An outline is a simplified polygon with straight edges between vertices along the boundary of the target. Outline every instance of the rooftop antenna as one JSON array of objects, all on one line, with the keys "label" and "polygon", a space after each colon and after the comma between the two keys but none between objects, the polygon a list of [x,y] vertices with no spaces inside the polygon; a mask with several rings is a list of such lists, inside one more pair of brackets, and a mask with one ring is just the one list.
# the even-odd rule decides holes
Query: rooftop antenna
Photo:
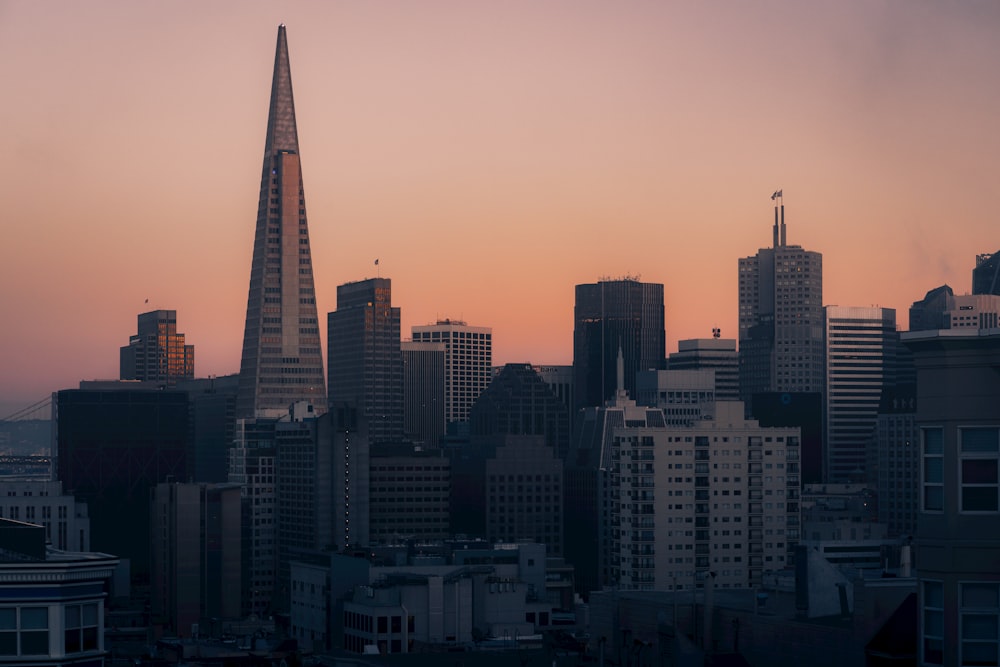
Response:
[{"label": "rooftop antenna", "polygon": [[779,204],[775,203],[775,219],[773,231],[773,247],[786,246],[786,230],[784,216],[783,193],[782,189],[777,189],[771,196],[771,201],[780,200],[780,237],[779,234]]}]

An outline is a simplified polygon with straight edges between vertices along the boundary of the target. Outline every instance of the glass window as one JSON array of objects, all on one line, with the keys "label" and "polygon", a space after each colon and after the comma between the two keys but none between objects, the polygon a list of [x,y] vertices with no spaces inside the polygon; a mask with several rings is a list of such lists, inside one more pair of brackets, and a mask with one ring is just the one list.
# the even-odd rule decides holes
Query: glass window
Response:
[{"label": "glass window", "polygon": [[960,452],[960,494],[961,512],[997,512],[1000,507],[1000,443],[1000,428],[994,427],[959,428]]},{"label": "glass window", "polygon": [[924,511],[943,511],[943,432],[941,428],[921,428],[922,452],[923,495],[922,502]]},{"label": "glass window", "polygon": [[943,664],[943,583],[938,581],[923,581],[922,586],[922,650],[924,664]]},{"label": "glass window", "polygon": [[960,584],[961,624],[961,648],[960,665],[989,665],[996,666],[1000,657],[1000,582],[971,582]]}]

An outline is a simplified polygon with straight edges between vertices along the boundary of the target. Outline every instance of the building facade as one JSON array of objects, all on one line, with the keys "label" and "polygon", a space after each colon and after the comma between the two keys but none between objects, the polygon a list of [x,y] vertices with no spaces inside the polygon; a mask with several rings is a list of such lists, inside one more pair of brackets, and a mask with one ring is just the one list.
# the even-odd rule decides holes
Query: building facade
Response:
[{"label": "building facade", "polygon": [[400,308],[391,306],[391,281],[387,278],[375,278],[337,286],[337,310],[328,314],[328,398],[332,406],[352,406],[367,423],[369,436],[374,444],[400,442],[403,432],[403,366],[400,342]]},{"label": "building facade", "polygon": [[320,410],[326,409],[326,391],[297,132],[285,27],[280,25],[278,32],[249,288],[237,404],[237,417],[282,416],[294,401],[309,400]]},{"label": "building facade", "polygon": [[183,483],[160,483],[153,488],[151,527],[151,611],[155,623],[179,636],[193,636],[196,628],[209,627],[209,619],[236,620],[242,616],[241,583],[242,550],[241,491],[240,485]]},{"label": "building facade", "polygon": [[987,294],[1000,295],[1000,251],[976,255],[976,264],[972,274],[972,295]]},{"label": "building facade", "polygon": [[0,665],[101,667],[108,653],[104,637],[104,623],[107,591],[119,560],[105,553],[51,550],[46,548],[44,530],[39,526],[0,518],[0,550],[5,556],[0,562]]},{"label": "building facade", "polygon": [[492,329],[488,327],[473,327],[462,321],[446,319],[431,325],[412,326],[412,342],[417,343],[442,343],[445,348],[445,418],[447,423],[467,421],[469,412],[476,400],[492,379]]},{"label": "building facade", "polygon": [[694,339],[678,341],[678,351],[669,355],[668,366],[669,370],[712,370],[715,374],[715,396],[718,401],[732,401],[739,400],[739,359],[735,339],[710,338],[708,339]]},{"label": "building facade", "polygon": [[904,537],[915,535],[920,502],[919,487],[920,462],[919,451],[919,431],[917,427],[916,388],[913,384],[899,385],[883,394],[877,419],[877,436],[876,440],[878,487],[878,519],[886,524],[890,535]]},{"label": "building facade", "polygon": [[607,454],[610,539],[610,579],[624,590],[677,590],[698,587],[712,571],[716,588],[745,588],[759,586],[766,571],[780,570],[792,564],[800,535],[799,431],[793,428],[762,428],[753,420],[744,420],[741,402],[721,402],[716,404],[714,419],[696,421],[687,426],[668,426],[661,428],[625,424],[614,429]]},{"label": "building facade", "polygon": [[826,400],[824,478],[826,482],[870,481],[873,487],[878,482],[869,475],[874,472],[868,464],[868,453],[873,446],[879,404],[884,390],[895,385],[896,348],[898,344],[894,309],[874,307],[851,307],[827,306],[825,310],[826,376],[825,396]]},{"label": "building facade", "polygon": [[953,667],[972,664],[996,664],[1000,651],[1000,544],[997,528],[1000,524],[1000,401],[1000,330],[982,331],[953,330],[904,334],[904,343],[912,350],[917,368],[917,426],[920,432],[920,504],[915,541],[919,589],[920,623],[918,664]]},{"label": "building facade", "polygon": [[596,283],[576,285],[575,290],[573,358],[575,400],[577,408],[602,406],[606,401],[614,398],[617,388],[616,364],[620,350],[624,359],[625,389],[631,397],[635,395],[635,375],[637,371],[664,369],[666,361],[665,342],[663,284],[641,283],[636,279],[627,277],[615,280],[602,280]]},{"label": "building facade", "polygon": [[[188,478],[187,445],[189,434],[189,405],[187,392],[171,390],[142,390],[120,388],[64,390],[57,392],[53,399],[57,480],[62,482],[64,490],[87,504],[91,525],[91,547],[130,560],[132,576],[139,581],[146,580],[149,570],[150,491],[157,483]],[[122,531],[121,525],[129,525],[130,531]]]},{"label": "building facade", "polygon": [[752,398],[755,393],[770,392],[822,392],[824,388],[823,288],[822,255],[795,245],[787,245],[783,203],[779,209],[776,205],[772,247],[759,250],[756,255],[739,259],[739,357],[741,398],[752,413]]},{"label": "building facade", "polygon": [[85,552],[90,550],[90,523],[87,505],[70,494],[64,494],[61,481],[0,479],[0,517],[40,525],[45,529],[45,538],[55,548],[60,550]]},{"label": "building facade", "polygon": [[445,371],[446,348],[444,342],[431,343],[404,341],[401,345],[403,368],[403,429],[405,438],[422,448],[437,448],[441,437],[445,434]]},{"label": "building facade", "polygon": [[177,332],[177,319],[175,310],[157,310],[138,315],[137,334],[130,336],[129,345],[120,348],[120,379],[150,381],[171,384],[194,377],[194,345],[185,345],[185,334]]},{"label": "building facade", "polygon": [[369,491],[369,543],[374,544],[399,544],[413,540],[420,542],[444,540],[450,536],[450,461],[436,452],[401,452],[381,451],[370,458]]}]

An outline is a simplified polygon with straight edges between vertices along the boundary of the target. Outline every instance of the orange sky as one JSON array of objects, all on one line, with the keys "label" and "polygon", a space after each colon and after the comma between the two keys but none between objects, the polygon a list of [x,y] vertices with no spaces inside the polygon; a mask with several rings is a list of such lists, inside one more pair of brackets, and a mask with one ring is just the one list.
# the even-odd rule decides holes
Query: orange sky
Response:
[{"label": "orange sky", "polygon": [[823,253],[826,304],[893,306],[904,329],[908,304],[942,282],[967,293],[975,254],[999,249],[1000,149],[1000,4],[991,1],[703,2],[601,1],[250,3],[0,2],[0,125],[4,131],[0,178],[3,237],[0,248],[0,417],[83,379],[117,377],[119,348],[135,330],[137,313],[154,308],[177,309],[180,329],[195,346],[198,376],[238,371],[276,26],[287,25],[319,310],[334,310],[336,285],[375,275],[375,257],[403,312],[403,330],[447,316],[494,329],[494,362],[571,363],[573,285],[628,273],[665,286],[668,352],[678,339],[710,336],[713,325],[735,338],[737,260],[770,243],[771,191],[784,189],[789,241]]}]

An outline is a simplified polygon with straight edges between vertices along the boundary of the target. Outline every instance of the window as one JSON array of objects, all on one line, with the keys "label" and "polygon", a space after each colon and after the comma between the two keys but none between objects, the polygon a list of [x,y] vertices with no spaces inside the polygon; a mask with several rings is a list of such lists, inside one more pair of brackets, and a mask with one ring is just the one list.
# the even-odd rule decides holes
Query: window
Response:
[{"label": "window", "polygon": [[49,655],[48,607],[25,607],[23,608],[0,608],[0,655],[16,656],[21,655]]},{"label": "window", "polygon": [[960,583],[960,593],[961,615],[960,622],[961,644],[960,665],[997,665],[1000,657],[998,649],[1000,638],[1000,583],[993,582]]},{"label": "window", "polygon": [[924,663],[931,664],[943,664],[943,584],[939,581],[922,581],[922,588],[922,650]]},{"label": "window", "polygon": [[961,512],[998,512],[998,491],[1000,487],[998,483],[998,466],[1000,451],[1000,427],[971,427],[959,429],[960,451],[960,494]]},{"label": "window", "polygon": [[66,653],[86,651],[93,651],[98,649],[98,607],[96,603],[80,605],[69,605],[65,607],[65,649]]},{"label": "window", "polygon": [[943,432],[941,428],[921,428],[922,458],[923,494],[922,502],[924,511],[943,511]]}]

